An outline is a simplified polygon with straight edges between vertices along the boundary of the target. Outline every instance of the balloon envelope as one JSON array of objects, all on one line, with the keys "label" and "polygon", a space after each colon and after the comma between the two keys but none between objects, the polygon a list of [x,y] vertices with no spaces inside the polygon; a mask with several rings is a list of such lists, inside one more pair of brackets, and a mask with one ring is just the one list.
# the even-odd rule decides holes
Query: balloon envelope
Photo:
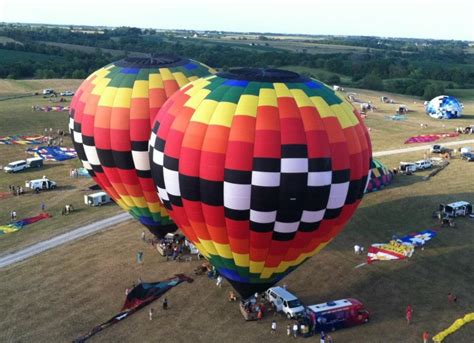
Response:
[{"label": "balloon envelope", "polygon": [[152,174],[163,202],[175,222],[200,251],[234,287],[244,298],[267,289],[325,246],[338,234],[354,212],[363,195],[370,167],[371,147],[367,132],[357,112],[346,100],[324,84],[288,71],[265,69],[237,69],[193,82],[182,89],[168,100],[156,117],[150,142],[150,160],[152,164]]},{"label": "balloon envelope", "polygon": [[368,182],[366,189],[366,193],[377,191],[384,188],[386,186],[392,181],[393,177],[393,173],[380,161],[374,158],[373,157],[371,164],[370,176]]},{"label": "balloon envelope", "polygon": [[210,75],[213,71],[208,67],[192,60],[171,56],[155,56],[148,58],[129,58],[113,63],[91,74],[80,86],[72,100],[70,115],[70,129],[75,148],[85,167],[100,187],[110,195],[116,202],[157,235],[161,235],[177,230],[157,196],[151,176],[148,154],[148,142],[151,131],[151,125],[157,112],[168,98],[182,86],[201,77]]},{"label": "balloon envelope", "polygon": [[450,119],[457,118],[461,117],[462,111],[462,105],[455,97],[443,95],[433,98],[427,105],[425,110],[427,114],[433,118],[440,119]]}]

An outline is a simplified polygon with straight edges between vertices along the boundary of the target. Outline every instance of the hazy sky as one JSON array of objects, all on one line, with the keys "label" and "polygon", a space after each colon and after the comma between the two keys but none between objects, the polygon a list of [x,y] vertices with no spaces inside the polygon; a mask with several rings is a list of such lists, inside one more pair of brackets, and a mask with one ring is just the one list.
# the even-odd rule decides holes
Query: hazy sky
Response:
[{"label": "hazy sky", "polygon": [[117,26],[133,26],[147,28],[181,29],[272,32],[316,34],[359,35],[474,40],[474,0],[469,0],[358,0],[354,1],[346,0],[288,0],[284,1],[232,0],[228,1],[204,0],[135,0],[131,1],[109,0],[0,0],[0,22],[17,22]]}]

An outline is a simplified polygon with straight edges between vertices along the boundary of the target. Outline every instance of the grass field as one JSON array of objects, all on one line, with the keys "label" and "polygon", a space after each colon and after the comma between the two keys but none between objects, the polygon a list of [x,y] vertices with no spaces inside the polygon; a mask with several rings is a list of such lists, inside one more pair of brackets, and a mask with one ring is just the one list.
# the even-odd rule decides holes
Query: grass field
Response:
[{"label": "grass field", "polygon": [[[474,294],[471,289],[474,282],[474,233],[471,219],[457,219],[457,229],[440,229],[436,238],[428,244],[424,251],[417,250],[411,260],[396,262],[381,262],[355,269],[365,258],[353,254],[352,246],[357,243],[367,246],[373,242],[387,242],[393,234],[402,234],[438,226],[431,213],[439,203],[461,199],[474,201],[474,183],[465,182],[474,174],[474,164],[454,159],[451,165],[429,181],[421,181],[421,175],[398,176],[390,186],[382,191],[366,195],[359,209],[344,231],[324,250],[291,274],[285,280],[291,290],[307,304],[351,296],[362,300],[372,313],[371,323],[365,325],[332,333],[335,342],[419,342],[424,329],[434,334],[449,326],[452,322],[474,308]],[[199,262],[186,263],[166,262],[149,246],[145,246],[139,239],[142,227],[133,222],[127,222],[110,231],[104,232],[43,254],[28,261],[5,269],[0,275],[0,289],[5,296],[0,299],[0,341],[12,342],[27,341],[45,342],[58,341],[71,341],[119,311],[124,299],[124,290],[140,277],[145,281],[159,280],[180,272],[191,274],[193,269]],[[259,322],[244,322],[236,304],[227,303],[226,294],[230,288],[226,282],[221,290],[205,277],[196,277],[195,283],[179,285],[167,294],[171,308],[165,315],[157,304],[150,305],[158,309],[154,321],[150,322],[147,317],[148,307],[122,322],[97,335],[91,342],[150,342],[166,338],[170,342],[278,342],[290,341],[284,333],[288,320],[277,315],[278,330],[275,336],[270,334],[271,317]],[[470,324],[446,339],[447,343],[470,343],[474,334],[474,326]],[[414,310],[413,324],[407,327],[404,318],[404,309],[410,303]],[[134,257],[138,250],[144,251],[144,264],[137,267]],[[454,292],[459,298],[458,305],[448,304],[447,292]],[[395,157],[381,159],[389,164],[396,161]],[[407,155],[414,159],[418,155]]]},{"label": "grass field", "polygon": [[[373,314],[368,325],[336,332],[332,335],[335,342],[419,342],[424,329],[433,334],[449,326],[453,321],[474,309],[474,266],[474,241],[473,220],[465,218],[457,220],[457,229],[442,229],[424,251],[417,250],[411,260],[399,262],[382,262],[354,269],[365,257],[353,255],[352,248],[355,242],[367,247],[371,243],[388,241],[393,234],[403,234],[438,226],[431,214],[441,202],[464,200],[474,202],[474,163],[453,159],[451,165],[427,182],[421,179],[425,172],[411,176],[397,176],[391,186],[382,191],[366,195],[359,209],[346,228],[326,249],[288,276],[284,282],[307,304],[351,296],[361,299]],[[143,227],[135,222],[129,221],[115,228],[58,248],[16,265],[3,269],[0,275],[0,292],[5,295],[0,300],[0,342],[45,342],[70,341],[118,312],[124,300],[124,289],[140,277],[146,281],[156,281],[180,272],[190,274],[199,262],[185,263],[166,262],[149,246],[139,240]],[[229,284],[218,290],[206,277],[197,277],[194,283],[180,285],[167,294],[171,307],[166,315],[158,310],[154,322],[148,322],[146,309],[98,335],[92,341],[152,342],[164,337],[171,342],[256,342],[289,341],[283,332],[288,322],[284,317],[277,317],[278,331],[274,337],[270,333],[270,317],[260,323],[244,323],[236,305],[226,301]],[[42,201],[53,218],[33,224],[18,232],[0,237],[0,255],[87,223],[118,213],[120,209],[114,205],[90,209],[83,204],[84,189],[94,183],[89,179],[70,179],[69,169],[81,166],[78,160],[60,163],[48,163],[40,170],[0,176],[0,191],[8,191],[8,184],[23,185],[25,180],[45,175],[58,182],[59,190],[0,199],[0,223],[7,223],[10,209],[16,209],[19,217],[37,215]],[[351,89],[359,100],[375,104],[379,108],[366,118],[375,151],[404,147],[403,141],[415,134],[451,131],[455,127],[474,123],[474,102],[463,99],[466,115],[461,120],[439,121],[431,119],[422,112],[423,103],[412,97],[362,90]],[[40,134],[44,128],[67,129],[67,112],[31,112],[31,106],[50,104],[38,96],[0,102],[0,135],[23,134]],[[0,81],[0,94],[23,92],[45,88],[74,89],[80,80],[42,80],[36,81]],[[396,104],[381,104],[380,95],[386,95],[412,109],[405,122],[390,122],[384,117],[395,113]],[[0,165],[23,157],[26,146],[0,146]],[[447,339],[447,343],[470,343],[474,334],[474,325],[470,324]],[[423,151],[380,158],[390,167],[396,167],[400,160],[417,160],[423,158]],[[414,323],[408,327],[404,320],[404,309],[409,302],[414,308]],[[66,218],[58,215],[64,203],[71,203],[79,210]],[[138,267],[134,261],[137,250],[145,251],[145,263]],[[446,298],[448,291],[457,294],[460,302],[452,307]],[[420,129],[420,123],[428,123],[428,129]]]},{"label": "grass field", "polygon": [[[111,215],[120,211],[116,205],[110,205],[99,208],[90,208],[84,205],[83,196],[89,193],[84,190],[95,183],[90,179],[80,178],[76,179],[68,177],[70,169],[81,167],[81,162],[77,159],[61,162],[46,162],[43,168],[11,174],[5,174],[2,169],[0,176],[0,192],[8,192],[8,185],[24,186],[26,180],[40,178],[44,175],[58,183],[58,189],[37,194],[30,191],[19,197],[10,196],[0,200],[0,222],[2,226],[10,221],[9,214],[11,210],[16,210],[18,218],[30,217],[39,214],[41,201],[45,203],[47,212],[51,214],[53,218],[41,221],[18,232],[0,237],[0,255],[75,228],[82,225]],[[48,100],[38,96],[7,100],[0,102],[0,136],[17,134],[26,135],[43,134],[44,128],[53,128],[54,133],[59,129],[67,131],[68,123],[68,112],[32,112],[31,106],[36,105],[43,106],[52,104]],[[23,81],[3,80],[0,84],[0,92],[23,92],[27,89],[31,90],[40,90],[44,88],[53,88],[57,90],[76,89],[81,80],[45,80]],[[25,150],[30,146],[24,145],[0,145],[0,165],[2,166],[12,161],[26,158]],[[60,216],[61,210],[65,204],[72,204],[77,210],[74,214],[64,217]],[[64,144],[71,147],[72,143],[68,135],[64,140]]]}]

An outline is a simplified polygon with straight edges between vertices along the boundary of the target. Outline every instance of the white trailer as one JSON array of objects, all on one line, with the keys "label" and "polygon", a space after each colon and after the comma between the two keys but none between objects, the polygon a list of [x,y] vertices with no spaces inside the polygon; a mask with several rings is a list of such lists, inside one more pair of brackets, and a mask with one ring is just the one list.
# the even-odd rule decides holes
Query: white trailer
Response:
[{"label": "white trailer", "polygon": [[84,195],[84,201],[86,205],[91,206],[101,206],[104,204],[111,202],[111,198],[110,197],[107,193],[103,192],[99,192],[91,194],[88,195]]}]

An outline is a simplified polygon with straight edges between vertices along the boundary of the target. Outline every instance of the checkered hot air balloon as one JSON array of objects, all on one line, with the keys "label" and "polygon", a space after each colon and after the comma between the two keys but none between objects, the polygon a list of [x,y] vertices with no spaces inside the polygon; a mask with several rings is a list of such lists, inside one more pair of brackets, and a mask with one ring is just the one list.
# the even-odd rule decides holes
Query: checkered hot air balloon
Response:
[{"label": "checkered hot air balloon", "polygon": [[371,151],[369,136],[357,112],[346,100],[324,84],[292,72],[270,69],[236,69],[193,82],[179,91],[166,102],[156,117],[150,142],[150,159],[153,177],[161,198],[171,217],[200,251],[234,287],[245,298],[256,292],[267,289],[325,246],[339,233],[355,211],[363,195],[370,167]]},{"label": "checkered hot air balloon", "polygon": [[90,75],[80,86],[72,100],[70,114],[70,129],[75,148],[85,167],[100,187],[105,191],[123,208],[158,236],[175,231],[176,227],[163,207],[156,193],[151,175],[148,157],[148,142],[151,131],[151,125],[157,112],[168,98],[181,87],[198,78],[211,75],[213,70],[202,64],[188,59],[172,56],[157,55],[149,58],[127,58],[106,66]]},{"label": "checkered hot air balloon", "polygon": [[426,106],[425,110],[427,114],[433,118],[438,119],[450,119],[457,118],[461,117],[463,106],[456,98],[451,96],[442,95],[432,99]]}]

